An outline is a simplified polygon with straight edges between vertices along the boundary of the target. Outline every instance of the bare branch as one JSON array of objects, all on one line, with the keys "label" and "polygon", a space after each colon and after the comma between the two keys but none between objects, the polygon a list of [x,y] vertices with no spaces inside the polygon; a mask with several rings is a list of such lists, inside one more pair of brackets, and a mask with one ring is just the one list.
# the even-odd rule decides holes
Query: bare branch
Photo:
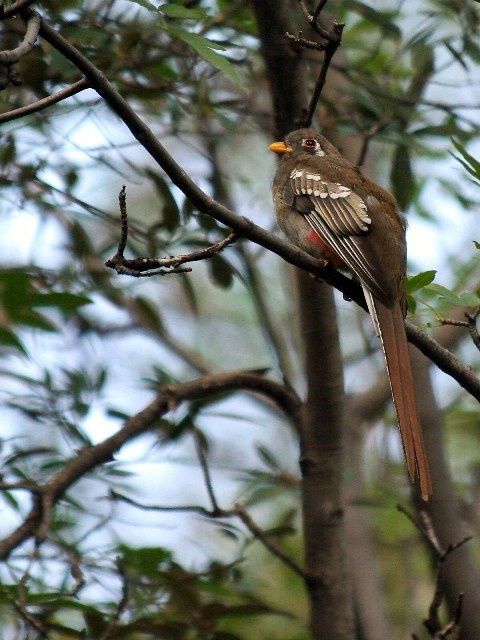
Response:
[{"label": "bare branch", "polygon": [[319,20],[322,11],[326,4],[327,0],[319,0],[319,1],[312,15],[303,0],[299,0],[300,6],[308,23],[312,28],[325,42],[319,43],[304,39],[300,31],[298,38],[286,32],[286,37],[291,38],[298,46],[320,51],[324,51],[324,59],[319,73],[306,116],[301,126],[309,127],[311,125],[315,111],[323,89],[325,85],[327,75],[332,59],[341,43],[344,23],[333,21],[329,32],[321,26]]},{"label": "bare branch", "polygon": [[[261,228],[245,217],[237,214],[218,203],[200,189],[166,151],[153,133],[99,70],[71,44],[42,19],[39,34],[68,59],[84,74],[91,86],[123,121],[134,136],[171,179],[174,184],[185,194],[199,211],[213,217],[231,229],[240,237],[244,237],[277,254],[288,262],[316,275],[343,293],[345,298],[356,302],[365,309],[365,302],[361,288],[358,283],[329,267],[323,267],[322,263],[292,245]],[[477,399],[480,400],[480,383],[471,372],[460,361],[417,328],[407,322],[406,327],[409,340],[414,344],[443,371],[453,377],[457,382]]]},{"label": "bare branch", "polygon": [[[444,565],[446,560],[452,552],[465,544],[472,539],[472,536],[465,537],[456,543],[449,544],[446,549],[442,549],[431,520],[426,511],[420,511],[420,520],[417,520],[406,508],[401,505],[397,505],[397,509],[405,515],[415,527],[426,539],[437,557],[437,565],[435,589],[429,608],[428,614],[428,618],[423,621],[425,627],[431,637],[437,640],[443,640],[451,636],[456,638],[459,631],[463,600],[463,592],[458,595],[456,611],[453,620],[449,622],[446,626],[442,626],[440,619],[440,608],[444,598],[444,590],[442,586]],[[416,635],[412,633],[412,639],[417,639]]]},{"label": "bare branch", "polygon": [[150,277],[156,275],[166,275],[174,273],[182,273],[191,271],[191,268],[178,268],[184,263],[208,259],[236,241],[237,237],[235,233],[231,233],[224,239],[200,251],[173,257],[160,259],[156,258],[147,258],[125,259],[124,254],[128,238],[128,219],[126,203],[126,188],[124,185],[119,194],[119,199],[121,226],[121,234],[117,251],[115,255],[104,264],[108,267],[114,269],[119,275],[128,275],[136,277]]},{"label": "bare branch", "polygon": [[208,495],[211,503],[213,513],[219,512],[220,508],[214,492],[213,485],[207,459],[205,448],[205,444],[201,435],[198,429],[193,429],[193,433],[197,454],[199,461]]},{"label": "bare branch", "polygon": [[128,218],[126,202],[126,187],[127,186],[123,185],[118,197],[119,197],[120,220],[121,222],[121,234],[116,255],[115,257],[123,258],[128,238]]},{"label": "bare branch", "polygon": [[413,344],[428,358],[438,366],[438,368],[449,375],[457,381],[459,385],[475,398],[480,401],[480,381],[469,367],[465,365],[452,353],[446,349],[410,322],[405,323],[408,340]]},{"label": "bare branch", "polygon": [[306,579],[306,574],[302,568],[291,558],[281,550],[255,522],[247,512],[242,504],[238,503],[230,510],[221,509],[217,507],[210,511],[204,507],[198,505],[176,506],[146,505],[142,504],[116,492],[111,492],[111,497],[141,509],[149,511],[160,511],[189,512],[197,513],[203,516],[216,519],[238,517],[240,520],[250,532],[263,546],[282,561],[287,566],[303,578]]},{"label": "bare branch", "polygon": [[16,62],[29,53],[33,48],[39,34],[40,24],[40,16],[32,11],[27,20],[27,26],[24,38],[19,46],[12,50],[8,50],[0,51],[0,64],[5,65],[10,65]]},{"label": "bare branch", "polygon": [[43,110],[55,104],[81,92],[89,87],[88,81],[84,78],[75,83],[53,94],[35,102],[13,110],[0,114],[0,124],[12,121]]},{"label": "bare branch", "polygon": [[41,544],[48,536],[54,508],[66,491],[87,473],[96,467],[112,460],[114,454],[126,443],[156,426],[160,417],[172,410],[182,402],[208,397],[217,393],[246,390],[266,397],[282,410],[292,421],[296,421],[301,403],[297,395],[289,388],[285,386],[256,373],[234,371],[208,375],[183,383],[162,386],[153,401],[144,409],[126,421],[124,425],[118,432],[94,446],[83,448],[40,488],[40,495],[33,495],[33,507],[26,519],[9,535],[0,542],[0,558],[5,559],[9,556],[13,549],[30,537],[35,536],[37,544]]},{"label": "bare branch", "polygon": [[477,328],[476,321],[480,314],[480,306],[472,313],[464,313],[467,320],[469,333],[470,333],[472,340],[477,349],[480,350],[480,335]]},{"label": "bare branch", "polygon": [[26,8],[35,2],[35,0],[18,0],[12,4],[8,7],[4,7],[2,3],[0,6],[0,20],[13,17],[21,11],[21,10]]},{"label": "bare branch", "polygon": [[103,632],[98,638],[98,640],[107,640],[112,637],[111,633],[127,606],[129,598],[129,582],[123,566],[121,562],[118,559],[116,563],[118,573],[122,582],[122,594],[112,618],[110,619]]},{"label": "bare branch", "polygon": [[253,520],[246,511],[243,505],[236,503],[234,512],[255,538],[259,540],[270,552],[281,560],[285,564],[304,579],[308,579],[306,573],[301,567],[279,548],[257,524]]}]

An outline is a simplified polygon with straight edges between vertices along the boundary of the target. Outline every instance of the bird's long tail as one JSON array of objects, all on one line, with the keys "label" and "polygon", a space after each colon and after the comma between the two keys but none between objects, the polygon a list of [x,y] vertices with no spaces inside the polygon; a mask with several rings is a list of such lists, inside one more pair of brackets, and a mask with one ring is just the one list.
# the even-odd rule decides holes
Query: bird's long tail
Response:
[{"label": "bird's long tail", "polygon": [[418,417],[414,393],[413,379],[402,311],[399,304],[390,309],[373,297],[367,287],[363,287],[368,307],[376,329],[381,341],[387,367],[392,395],[399,425],[410,480],[413,482],[418,472],[420,491],[423,500],[427,501],[432,493],[431,479],[425,452],[421,425]]}]

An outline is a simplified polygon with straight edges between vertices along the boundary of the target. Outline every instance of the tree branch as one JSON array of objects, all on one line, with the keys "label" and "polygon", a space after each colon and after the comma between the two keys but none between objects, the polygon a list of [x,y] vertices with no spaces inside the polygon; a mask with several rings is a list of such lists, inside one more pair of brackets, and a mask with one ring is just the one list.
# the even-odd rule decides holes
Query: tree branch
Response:
[{"label": "tree branch", "polygon": [[428,358],[437,365],[438,368],[449,375],[457,381],[459,385],[480,402],[480,381],[469,367],[465,365],[452,353],[443,347],[421,330],[410,322],[405,322],[408,340],[413,344]]},{"label": "tree branch", "polygon": [[170,506],[154,505],[145,505],[116,492],[111,491],[110,495],[112,499],[124,502],[142,510],[151,511],[160,511],[185,512],[196,513],[207,518],[212,518],[216,519],[237,517],[245,526],[254,537],[270,552],[278,558],[287,566],[305,580],[306,575],[303,569],[289,556],[282,551],[268,536],[263,530],[251,517],[245,509],[243,505],[239,503],[235,504],[234,509],[222,509],[214,502],[211,510],[199,505]]},{"label": "tree branch", "polygon": [[238,240],[235,233],[231,233],[224,239],[200,251],[168,258],[147,258],[125,259],[124,253],[128,239],[128,219],[126,203],[126,189],[124,185],[119,194],[119,200],[121,227],[121,233],[117,251],[113,257],[106,261],[106,266],[115,270],[117,274],[138,277],[150,277],[156,275],[164,275],[182,273],[191,271],[191,268],[179,268],[180,265],[190,262],[199,261],[210,258]]},{"label": "tree branch", "polygon": [[4,19],[13,17],[18,14],[21,10],[26,8],[35,2],[35,0],[18,0],[7,7],[0,5],[0,20],[4,20]]},{"label": "tree branch", "polygon": [[325,42],[319,43],[304,39],[300,31],[298,38],[287,32],[285,35],[299,46],[315,50],[324,52],[324,59],[319,73],[306,116],[301,126],[307,127],[311,126],[314,114],[323,89],[324,88],[329,67],[336,52],[341,43],[344,24],[334,21],[332,23],[331,29],[328,31],[321,26],[319,21],[320,15],[326,4],[327,0],[320,0],[312,14],[308,11],[304,0],[299,0],[301,8],[304,14],[306,20],[312,28]]},{"label": "tree branch", "polygon": [[[40,35],[69,60],[84,74],[90,84],[127,126],[133,135],[198,210],[213,217],[230,228],[239,236],[244,237],[277,254],[288,262],[314,274],[343,293],[345,298],[356,302],[365,309],[365,302],[359,284],[329,267],[323,267],[321,263],[296,247],[261,228],[245,217],[237,214],[213,200],[198,187],[168,153],[147,126],[100,71],[72,45],[41,18]],[[408,339],[438,365],[440,369],[452,376],[460,385],[480,400],[480,383],[460,361],[411,324],[406,322]]]},{"label": "tree branch", "polygon": [[26,30],[24,38],[20,45],[12,50],[6,50],[0,51],[0,64],[7,66],[16,62],[29,53],[33,48],[39,33],[40,25],[40,16],[35,12],[31,12],[26,21]]},{"label": "tree branch", "polygon": [[43,110],[55,104],[81,92],[89,87],[88,81],[84,78],[75,83],[53,94],[35,102],[13,110],[0,114],[0,124],[12,121]]},{"label": "tree branch", "polygon": [[114,454],[126,443],[147,431],[155,425],[160,417],[172,410],[180,403],[210,396],[219,393],[245,390],[262,395],[269,399],[287,415],[294,423],[297,419],[301,401],[291,389],[259,374],[235,371],[208,375],[183,383],[162,386],[155,399],[144,409],[126,421],[124,425],[118,432],[94,446],[82,448],[76,457],[67,462],[63,468],[52,476],[43,486],[39,486],[34,496],[32,509],[24,521],[8,536],[0,542],[0,559],[6,559],[17,546],[34,535],[39,545],[48,537],[54,508],[56,504],[70,487],[96,467],[112,460]]}]

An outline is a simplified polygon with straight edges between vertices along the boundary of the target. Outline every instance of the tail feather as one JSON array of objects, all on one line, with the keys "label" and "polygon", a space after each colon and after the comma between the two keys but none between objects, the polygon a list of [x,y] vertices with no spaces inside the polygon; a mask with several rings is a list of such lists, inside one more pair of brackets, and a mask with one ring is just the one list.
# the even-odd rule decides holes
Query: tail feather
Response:
[{"label": "tail feather", "polygon": [[418,473],[421,496],[423,500],[427,501],[432,493],[431,479],[425,452],[421,425],[418,417],[414,392],[414,386],[402,311],[399,304],[390,309],[373,297],[370,291],[364,287],[367,304],[373,320],[376,331],[380,338],[385,358],[394,403],[399,425],[409,476],[412,483]]}]

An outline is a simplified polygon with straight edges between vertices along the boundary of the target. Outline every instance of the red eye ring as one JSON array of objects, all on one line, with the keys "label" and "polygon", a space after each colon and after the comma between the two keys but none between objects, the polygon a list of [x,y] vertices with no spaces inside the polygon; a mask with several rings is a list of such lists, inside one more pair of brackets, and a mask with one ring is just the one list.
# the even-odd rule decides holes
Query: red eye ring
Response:
[{"label": "red eye ring", "polygon": [[303,146],[309,149],[311,149],[315,148],[317,144],[316,140],[312,138],[308,138],[303,141]]}]

